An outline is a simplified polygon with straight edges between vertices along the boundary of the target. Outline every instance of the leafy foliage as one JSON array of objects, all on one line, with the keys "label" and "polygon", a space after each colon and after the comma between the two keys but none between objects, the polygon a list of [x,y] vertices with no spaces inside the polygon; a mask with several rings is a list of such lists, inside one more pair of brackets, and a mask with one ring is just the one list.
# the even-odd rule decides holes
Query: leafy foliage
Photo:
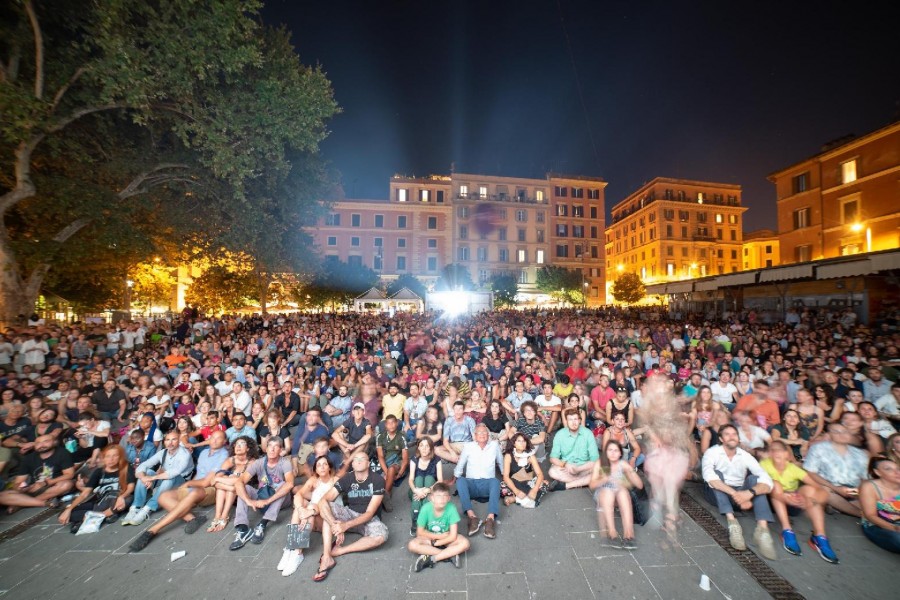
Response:
[{"label": "leafy foliage", "polygon": [[557,266],[548,265],[537,271],[536,288],[547,294],[557,302],[564,302],[574,305],[583,303],[585,298],[582,286],[582,273],[575,269],[569,269]]},{"label": "leafy foliage", "polygon": [[636,303],[645,297],[646,294],[645,287],[640,277],[634,273],[624,273],[615,281],[612,287],[611,292],[615,300],[628,304]]},{"label": "leafy foliage", "polygon": [[403,274],[393,281],[387,286],[386,293],[388,296],[392,296],[404,288],[407,288],[418,296],[424,301],[427,293],[427,287],[417,278],[410,274]]},{"label": "leafy foliage", "polygon": [[494,304],[494,308],[503,308],[514,307],[516,304],[516,296],[518,292],[518,285],[515,277],[511,275],[495,275],[490,281],[490,286],[493,292]]},{"label": "leafy foliage", "polygon": [[350,305],[354,298],[365,292],[379,283],[379,275],[372,269],[365,266],[353,265],[340,261],[329,261],[325,262],[312,278],[309,283],[297,292],[296,299],[308,307],[323,309]]},{"label": "leafy foliage", "polygon": [[449,264],[444,267],[434,286],[436,291],[473,291],[476,287],[467,268],[461,265],[453,264]]},{"label": "leafy foliage", "polygon": [[254,293],[256,289],[253,273],[247,269],[237,269],[223,265],[217,264],[205,270],[201,276],[195,279],[187,291],[185,298],[187,303],[199,308],[203,312],[207,314],[219,314],[233,311],[244,306],[253,300]]}]

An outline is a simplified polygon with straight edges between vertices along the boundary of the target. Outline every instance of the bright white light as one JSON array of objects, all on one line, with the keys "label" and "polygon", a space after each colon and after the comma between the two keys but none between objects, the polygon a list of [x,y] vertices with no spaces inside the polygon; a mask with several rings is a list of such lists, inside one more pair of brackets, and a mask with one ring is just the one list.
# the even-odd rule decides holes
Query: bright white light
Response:
[{"label": "bright white light", "polygon": [[470,297],[468,293],[464,291],[447,291],[430,294],[429,298],[433,308],[444,312],[444,317],[453,317],[468,313],[470,302]]}]

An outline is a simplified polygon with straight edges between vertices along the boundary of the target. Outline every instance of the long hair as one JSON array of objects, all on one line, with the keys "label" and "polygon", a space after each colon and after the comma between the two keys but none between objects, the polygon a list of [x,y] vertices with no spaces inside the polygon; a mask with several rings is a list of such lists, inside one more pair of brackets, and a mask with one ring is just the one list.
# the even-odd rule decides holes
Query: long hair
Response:
[{"label": "long hair", "polygon": [[120,494],[124,492],[127,488],[128,472],[129,463],[124,448],[117,444],[104,447],[103,454],[116,453],[118,457],[117,465],[119,490]]}]

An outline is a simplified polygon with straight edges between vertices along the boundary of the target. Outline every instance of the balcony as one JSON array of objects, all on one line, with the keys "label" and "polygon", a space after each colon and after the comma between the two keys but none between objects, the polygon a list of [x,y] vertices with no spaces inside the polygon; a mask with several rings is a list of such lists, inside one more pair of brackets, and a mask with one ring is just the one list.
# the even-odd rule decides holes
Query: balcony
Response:
[{"label": "balcony", "polygon": [[542,200],[532,197],[527,197],[511,196],[507,194],[497,194],[481,196],[479,193],[470,193],[468,194],[457,194],[456,199],[459,200],[486,201],[515,203],[520,204],[549,204],[546,197]]},{"label": "balcony", "polygon": [[706,232],[696,231],[692,236],[693,241],[698,242],[713,242],[717,241],[716,237]]}]

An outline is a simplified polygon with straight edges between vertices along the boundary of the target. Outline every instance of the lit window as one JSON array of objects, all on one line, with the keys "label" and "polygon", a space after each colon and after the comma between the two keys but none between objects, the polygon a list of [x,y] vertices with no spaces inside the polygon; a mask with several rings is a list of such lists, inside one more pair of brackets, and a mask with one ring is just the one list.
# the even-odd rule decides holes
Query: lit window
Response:
[{"label": "lit window", "polygon": [[544,250],[539,248],[536,252],[536,260],[537,264],[544,264]]},{"label": "lit window", "polygon": [[422,202],[429,202],[430,198],[430,190],[425,189],[421,189],[419,193],[421,203]]},{"label": "lit window", "polygon": [[716,213],[715,216],[715,222],[718,224],[724,223],[724,215],[720,213]]},{"label": "lit window", "polygon": [[527,258],[527,251],[524,249],[519,249],[517,252],[517,258],[519,263],[525,263]]},{"label": "lit window", "polygon": [[487,186],[479,186],[479,196],[482,200],[483,199],[487,198],[488,193],[488,189]]},{"label": "lit window", "polygon": [[459,196],[464,198],[468,197],[468,185],[462,184],[464,185],[460,185],[459,192]]},{"label": "lit window", "polygon": [[398,202],[407,202],[408,198],[408,190],[406,189],[398,189],[397,192],[397,198]]},{"label": "lit window", "polygon": [[536,190],[535,193],[535,198],[537,202],[544,202],[544,191],[542,190]]},{"label": "lit window", "polygon": [[857,175],[856,160],[854,159],[841,163],[841,184],[846,184],[857,180]]}]

